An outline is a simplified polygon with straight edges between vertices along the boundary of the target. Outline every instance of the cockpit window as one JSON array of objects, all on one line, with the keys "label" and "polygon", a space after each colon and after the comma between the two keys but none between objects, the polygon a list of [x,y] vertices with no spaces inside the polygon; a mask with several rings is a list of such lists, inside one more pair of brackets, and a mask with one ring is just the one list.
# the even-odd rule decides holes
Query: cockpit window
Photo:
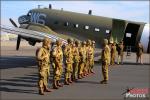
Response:
[{"label": "cockpit window", "polygon": [[27,16],[31,16],[31,12],[30,11],[27,15]]}]

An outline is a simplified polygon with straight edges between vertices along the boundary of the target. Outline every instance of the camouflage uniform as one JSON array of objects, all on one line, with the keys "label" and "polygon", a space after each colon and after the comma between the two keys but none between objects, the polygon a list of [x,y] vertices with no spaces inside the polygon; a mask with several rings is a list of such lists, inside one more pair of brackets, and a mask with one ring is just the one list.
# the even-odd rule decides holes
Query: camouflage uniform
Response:
[{"label": "camouflage uniform", "polygon": [[93,50],[92,51],[92,60],[91,69],[91,73],[94,73],[93,69],[94,65],[94,60],[95,48],[95,41],[92,41],[92,46],[91,46]]},{"label": "camouflage uniform", "polygon": [[143,45],[139,42],[136,49],[138,50],[136,52],[137,58],[136,62],[138,63],[139,58],[140,59],[140,63],[143,64],[143,60],[142,62],[143,58],[142,60],[143,49]]},{"label": "camouflage uniform", "polygon": [[92,43],[91,40],[88,40],[87,43],[88,43],[87,54],[87,62],[88,66],[87,64],[88,72],[88,73],[92,73],[93,61],[93,55],[94,57],[93,52],[94,52],[92,47]]},{"label": "camouflage uniform", "polygon": [[123,41],[121,41],[118,46],[118,51],[117,49],[118,53],[118,62],[117,62],[119,65],[120,61],[121,59],[121,64],[123,64],[123,57],[124,53],[123,49],[124,51]]},{"label": "camouflage uniform", "polygon": [[37,60],[38,62],[39,76],[38,87],[39,85],[39,94],[44,95],[44,91],[49,92],[51,92],[50,88],[49,90],[48,87],[48,80],[50,73],[50,53],[49,48],[50,50],[50,45],[51,41],[47,38],[46,37],[43,41],[43,46],[37,50],[36,55]]},{"label": "camouflage uniform", "polygon": [[79,44],[79,41],[75,41],[75,43],[73,49],[73,80],[77,80],[78,78],[78,71],[79,69],[78,70],[79,66],[79,58],[80,60],[79,51],[79,46],[78,48]]},{"label": "camouflage uniform", "polygon": [[79,79],[83,78],[84,76],[84,70],[86,63],[86,49],[85,48],[86,42],[84,42],[86,41],[82,42],[82,45],[79,49],[79,54],[80,58],[79,62],[80,60],[79,65]]},{"label": "camouflage uniform", "polygon": [[104,39],[104,45],[101,56],[102,62],[102,73],[104,78],[105,79],[101,81],[101,84],[107,84],[108,78],[108,67],[109,61],[108,63],[109,59],[109,55],[110,57],[109,52],[109,48],[107,44],[108,44],[108,40],[106,39]]},{"label": "camouflage uniform", "polygon": [[53,81],[53,88],[55,89],[59,89],[57,88],[62,87],[62,84],[60,84],[60,81],[63,70],[63,65],[62,67],[63,63],[63,54],[61,46],[61,41],[59,40],[57,40],[56,43],[57,46],[54,48],[52,52],[53,60],[54,64],[53,62],[54,70],[54,81],[53,79],[54,83]]},{"label": "camouflage uniform", "polygon": [[86,41],[86,46],[84,48],[84,53],[86,60],[85,61],[84,72],[83,70],[84,76],[87,76],[89,73],[89,65],[88,56],[88,52],[90,45],[89,47],[88,41],[91,41],[89,40]]},{"label": "camouflage uniform", "polygon": [[115,64],[116,52],[116,45],[117,44],[113,43],[111,49],[111,65],[114,65]]},{"label": "camouflage uniform", "polygon": [[72,44],[72,40],[70,39],[68,39],[68,45],[65,46],[64,54],[65,56],[65,66],[66,64],[65,73],[65,84],[68,85],[70,84],[68,83],[72,83],[71,74],[72,76],[73,69],[72,64],[73,66],[73,53]]}]

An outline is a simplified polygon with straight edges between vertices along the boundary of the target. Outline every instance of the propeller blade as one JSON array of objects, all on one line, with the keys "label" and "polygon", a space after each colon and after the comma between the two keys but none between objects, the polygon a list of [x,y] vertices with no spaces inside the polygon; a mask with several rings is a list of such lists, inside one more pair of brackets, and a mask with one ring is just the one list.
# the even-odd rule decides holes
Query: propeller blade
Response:
[{"label": "propeller blade", "polygon": [[18,50],[20,45],[21,39],[22,38],[18,35],[17,39],[16,50]]},{"label": "propeller blade", "polygon": [[[21,36],[19,34],[17,38],[16,50],[19,50],[21,40]],[[16,23],[10,18],[9,17],[10,22],[15,26],[13,27],[18,27]]]},{"label": "propeller blade", "polygon": [[9,17],[10,22],[16,27],[18,27],[16,23],[10,18]]}]

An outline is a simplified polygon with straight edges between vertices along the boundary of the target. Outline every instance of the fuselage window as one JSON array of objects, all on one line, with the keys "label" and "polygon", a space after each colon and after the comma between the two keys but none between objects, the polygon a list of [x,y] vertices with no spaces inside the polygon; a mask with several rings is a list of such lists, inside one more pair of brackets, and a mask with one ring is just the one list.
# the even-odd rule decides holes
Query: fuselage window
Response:
[{"label": "fuselage window", "polygon": [[95,28],[95,31],[98,32],[101,30],[99,28]]},{"label": "fuselage window", "polygon": [[69,26],[69,24],[70,23],[66,22],[65,21],[64,26]]},{"label": "fuselage window", "polygon": [[85,29],[89,29],[89,26],[85,26]]},{"label": "fuselage window", "polygon": [[75,24],[74,27],[77,28],[80,26],[77,24]]},{"label": "fuselage window", "polygon": [[110,30],[106,30],[106,33],[109,34],[110,32]]}]

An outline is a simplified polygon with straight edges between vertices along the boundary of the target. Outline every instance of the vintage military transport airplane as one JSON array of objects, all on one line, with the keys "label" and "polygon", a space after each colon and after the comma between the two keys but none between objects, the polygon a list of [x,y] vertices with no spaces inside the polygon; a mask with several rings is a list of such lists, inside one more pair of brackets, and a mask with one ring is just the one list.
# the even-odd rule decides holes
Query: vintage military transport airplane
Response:
[{"label": "vintage military transport airplane", "polygon": [[117,42],[123,40],[126,47],[130,46],[132,49],[132,51],[135,51],[135,47],[136,45],[139,41],[143,44],[144,48],[144,52],[150,53],[150,41],[149,28],[149,24],[147,24],[143,22],[136,22],[118,19],[98,16],[92,15],[92,10],[89,10],[89,13],[87,14],[78,13],[61,10],[52,9],[51,5],[49,5],[49,8],[39,8],[30,10],[26,15],[23,15],[18,18],[18,21],[20,25],[19,28],[14,21],[10,18],[11,23],[16,27],[10,27],[2,25],[1,26],[1,31],[4,31],[9,33],[13,33],[18,35],[16,48],[18,51],[21,39],[24,39],[28,41],[30,45],[34,46],[36,42],[40,42],[42,41],[44,37],[48,37],[52,39],[54,42],[56,39],[60,39],[65,43],[66,43],[66,39],[70,37],[75,38],[81,40],[89,39],[97,41],[96,42],[96,47],[101,47],[102,40],[105,38],[110,38]]}]

